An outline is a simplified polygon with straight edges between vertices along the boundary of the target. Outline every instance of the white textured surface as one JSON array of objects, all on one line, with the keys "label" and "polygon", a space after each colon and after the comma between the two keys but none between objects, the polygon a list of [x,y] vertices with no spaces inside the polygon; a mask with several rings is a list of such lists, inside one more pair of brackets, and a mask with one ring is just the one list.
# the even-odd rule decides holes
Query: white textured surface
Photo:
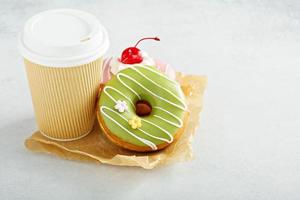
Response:
[{"label": "white textured surface", "polygon": [[[85,1],[57,0],[49,2],[28,0],[0,0],[0,94],[0,199],[173,199],[238,199],[242,200],[249,199],[299,199],[300,177],[300,55],[300,4],[298,0],[278,1],[267,0],[241,1],[146,1]],[[23,141],[35,128],[32,107],[23,64],[16,48],[16,36],[27,18],[37,12],[52,8],[76,8],[85,10],[98,16],[109,31],[112,45],[108,54],[116,54],[142,36],[159,35],[163,41],[159,43],[145,42],[141,47],[153,55],[169,62],[184,73],[206,74],[209,79],[201,121],[201,125],[194,142],[195,157],[194,161],[148,171],[137,168],[128,168],[89,164],[63,160],[53,156],[31,153],[24,148]]]}]

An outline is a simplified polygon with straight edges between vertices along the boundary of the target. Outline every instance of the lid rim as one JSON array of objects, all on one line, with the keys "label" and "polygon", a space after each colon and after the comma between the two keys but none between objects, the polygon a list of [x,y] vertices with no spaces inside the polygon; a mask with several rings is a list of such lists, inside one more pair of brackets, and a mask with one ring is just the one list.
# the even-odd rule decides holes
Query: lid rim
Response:
[{"label": "lid rim", "polygon": [[107,39],[105,43],[100,47],[99,45],[99,48],[86,54],[79,56],[60,58],[42,56],[31,51],[23,44],[22,35],[21,33],[19,36],[19,50],[22,56],[26,59],[34,63],[45,66],[50,67],[72,67],[76,66],[90,63],[90,62],[95,60],[100,57],[103,56],[109,47],[109,40]]},{"label": "lid rim", "polygon": [[[33,16],[29,18],[25,24],[24,29],[18,36],[18,41],[19,51],[22,56],[26,59],[40,65],[51,67],[72,67],[80,65],[86,64],[99,58],[105,54],[109,47],[109,41],[108,34],[104,26],[101,25],[97,18],[90,14],[84,11],[71,9],[56,9],[44,11]],[[26,27],[32,25],[28,21],[33,19],[34,17],[43,15],[43,13],[50,13],[52,12],[72,12],[76,14],[76,12],[80,13],[84,13],[93,17],[92,20],[93,22],[94,20],[99,28],[97,28],[102,34],[101,38],[102,42],[95,44],[93,41],[93,45],[88,47],[89,48],[83,47],[81,48],[81,52],[77,52],[74,57],[72,54],[73,50],[72,47],[73,45],[68,46],[68,45],[56,46],[54,47],[68,48],[63,51],[68,53],[64,53],[60,54],[61,50],[57,53],[54,53],[53,56],[50,54],[46,55],[42,48],[40,55],[38,49],[34,50],[35,46],[30,47],[31,43],[27,44],[27,34],[23,31],[25,31]],[[53,48],[50,46],[45,46],[45,48]],[[98,40],[97,38],[95,42]]]}]

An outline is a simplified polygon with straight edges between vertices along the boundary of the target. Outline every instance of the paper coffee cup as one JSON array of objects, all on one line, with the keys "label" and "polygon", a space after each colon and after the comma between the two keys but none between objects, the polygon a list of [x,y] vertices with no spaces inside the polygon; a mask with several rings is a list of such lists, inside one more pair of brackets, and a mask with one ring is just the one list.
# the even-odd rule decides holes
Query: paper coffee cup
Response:
[{"label": "paper coffee cup", "polygon": [[94,16],[82,11],[66,9],[59,9],[42,12],[30,18],[26,23],[23,31],[20,37],[20,50],[24,60],[34,108],[36,120],[39,129],[42,134],[47,137],[56,140],[66,141],[75,140],[83,137],[92,131],[95,118],[95,107],[101,76],[103,60],[103,55],[106,51],[109,45],[107,33],[105,29]]}]

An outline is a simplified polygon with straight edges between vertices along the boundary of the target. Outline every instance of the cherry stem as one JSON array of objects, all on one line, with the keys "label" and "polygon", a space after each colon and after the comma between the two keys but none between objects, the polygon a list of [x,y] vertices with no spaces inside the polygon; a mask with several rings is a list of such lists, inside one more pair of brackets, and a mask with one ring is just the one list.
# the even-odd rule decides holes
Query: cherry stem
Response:
[{"label": "cherry stem", "polygon": [[145,37],[147,38],[143,38],[138,41],[135,45],[134,47],[138,47],[137,46],[141,41],[150,39],[158,41],[159,41],[161,40],[157,37]]}]

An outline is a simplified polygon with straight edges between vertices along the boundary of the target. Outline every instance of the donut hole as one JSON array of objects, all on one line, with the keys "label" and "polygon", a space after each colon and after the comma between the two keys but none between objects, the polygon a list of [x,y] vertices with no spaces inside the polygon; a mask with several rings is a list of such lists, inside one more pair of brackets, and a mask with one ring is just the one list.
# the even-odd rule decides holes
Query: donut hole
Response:
[{"label": "donut hole", "polygon": [[136,109],[134,110],[136,110],[136,114],[141,117],[147,116],[151,114],[152,110],[152,106],[151,105],[148,101],[144,100],[138,100],[135,105]]}]

